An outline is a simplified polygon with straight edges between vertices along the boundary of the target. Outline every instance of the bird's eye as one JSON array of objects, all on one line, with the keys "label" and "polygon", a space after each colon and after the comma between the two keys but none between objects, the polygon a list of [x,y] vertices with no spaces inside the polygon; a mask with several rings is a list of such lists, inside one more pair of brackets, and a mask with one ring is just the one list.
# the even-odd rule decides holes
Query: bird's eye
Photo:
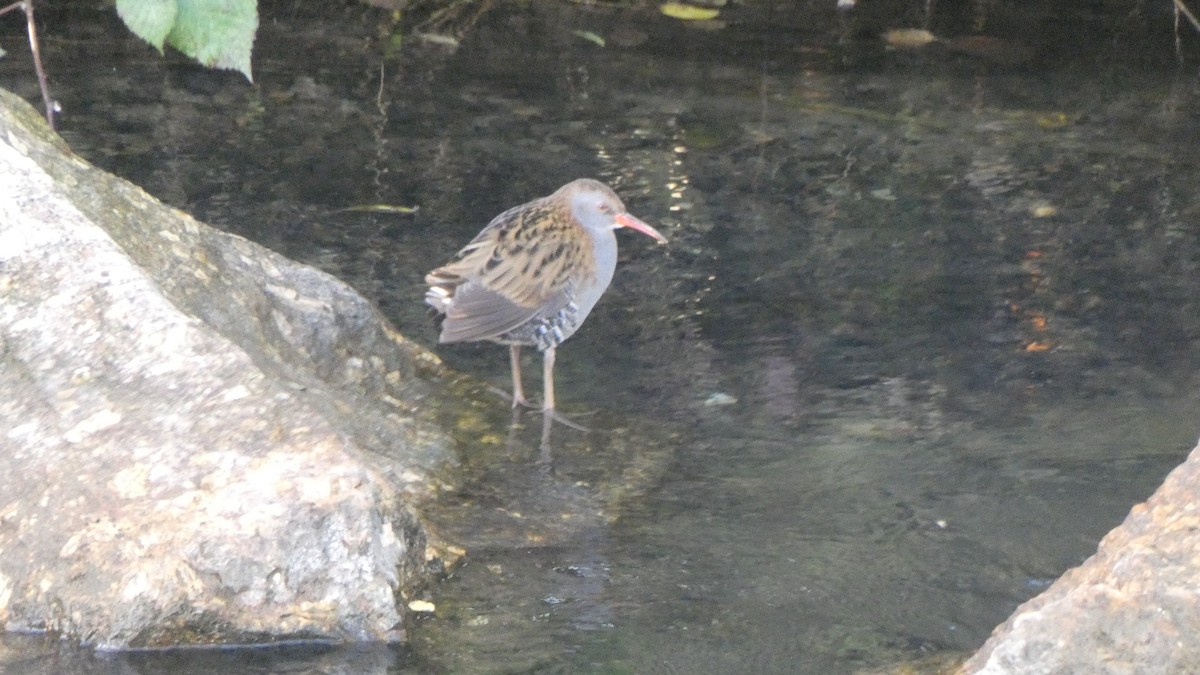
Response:
[{"label": "bird's eye", "polygon": [[614,209],[610,203],[603,202],[598,205],[598,209],[603,213],[607,214],[612,213]]}]

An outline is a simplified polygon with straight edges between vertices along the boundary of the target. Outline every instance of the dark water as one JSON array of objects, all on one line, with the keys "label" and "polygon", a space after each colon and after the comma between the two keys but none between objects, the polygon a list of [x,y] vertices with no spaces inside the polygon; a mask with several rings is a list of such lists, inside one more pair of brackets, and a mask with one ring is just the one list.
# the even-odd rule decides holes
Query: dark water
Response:
[{"label": "dark water", "polygon": [[[641,442],[671,454],[665,475],[623,503],[619,517],[590,523],[550,542],[505,540],[472,546],[465,565],[432,590],[438,614],[419,623],[406,650],[312,648],[104,658],[30,638],[0,641],[0,668],[12,672],[848,672],[973,650],[1016,607],[1081,560],[1191,449],[1198,429],[1197,367],[1200,356],[1200,205],[1196,198],[1200,90],[1194,53],[1177,64],[1169,24],[1149,13],[1121,22],[1055,8],[1023,18],[948,14],[933,22],[939,32],[993,27],[1008,42],[889,51],[873,35],[869,21],[915,21],[911,8],[843,27],[825,3],[748,3],[725,10],[726,26],[693,27],[646,12],[538,1],[525,7],[480,3],[420,32],[458,36],[457,48],[408,37],[396,48],[384,15],[362,8],[264,5],[252,87],[233,74],[205,72],[126,38],[104,10],[47,11],[45,44],[66,137],[78,153],[208,222],[330,271],[375,300],[404,333],[433,346],[436,336],[420,302],[422,275],[468,240],[493,214],[579,176],[596,176],[616,186],[630,209],[670,237],[669,248],[622,234],[622,263],[608,295],[559,356],[559,395],[567,412],[596,411],[601,425],[655,430]],[[507,387],[504,350],[484,344],[437,349],[451,365]],[[4,27],[0,83],[35,99],[16,27]],[[522,485],[568,503],[579,484],[530,478]],[[348,207],[380,203],[420,207],[413,216],[346,211]],[[506,475],[537,476],[532,457],[502,458]]]}]

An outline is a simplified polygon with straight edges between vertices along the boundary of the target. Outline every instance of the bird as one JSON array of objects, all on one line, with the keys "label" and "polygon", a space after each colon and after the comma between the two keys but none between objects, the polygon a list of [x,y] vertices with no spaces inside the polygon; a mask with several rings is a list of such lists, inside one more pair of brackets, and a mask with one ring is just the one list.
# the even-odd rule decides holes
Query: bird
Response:
[{"label": "bird", "polygon": [[425,302],[443,317],[439,338],[439,344],[486,341],[509,346],[514,406],[534,407],[525,398],[521,375],[520,349],[525,346],[536,347],[543,355],[543,415],[556,417],[553,375],[557,347],[576,332],[610,284],[617,263],[616,229],[631,228],[665,244],[666,238],[647,223],[628,213],[614,189],[595,179],[583,178],[567,183],[549,195],[518,205],[499,214],[448,263],[427,274]]}]

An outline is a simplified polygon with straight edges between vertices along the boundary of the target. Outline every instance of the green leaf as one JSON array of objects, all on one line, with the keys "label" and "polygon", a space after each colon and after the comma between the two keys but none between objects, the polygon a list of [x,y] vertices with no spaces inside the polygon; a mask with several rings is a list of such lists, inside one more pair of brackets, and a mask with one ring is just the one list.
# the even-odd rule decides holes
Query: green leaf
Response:
[{"label": "green leaf", "polygon": [[239,70],[252,82],[251,67],[251,52],[258,23],[256,0],[179,0],[179,12],[175,23],[167,37],[167,43],[208,67]]},{"label": "green leaf", "polygon": [[713,19],[719,15],[719,10],[710,8],[700,7],[690,5],[680,2],[665,2],[659,8],[661,13],[667,16],[681,20],[690,21],[700,21]]},{"label": "green leaf", "polygon": [[118,13],[132,32],[162,51],[164,41],[207,67],[239,70],[252,82],[251,65],[251,52],[258,24],[256,0],[116,0]]},{"label": "green leaf", "polygon": [[153,46],[162,53],[164,41],[175,22],[178,10],[175,0],[116,0],[116,8],[119,16],[133,33]]}]

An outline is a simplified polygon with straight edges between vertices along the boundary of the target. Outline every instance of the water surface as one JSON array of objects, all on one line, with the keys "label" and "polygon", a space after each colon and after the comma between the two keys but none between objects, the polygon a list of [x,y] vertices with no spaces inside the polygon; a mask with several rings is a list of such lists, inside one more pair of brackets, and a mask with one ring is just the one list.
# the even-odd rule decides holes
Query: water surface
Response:
[{"label": "water surface", "polygon": [[[265,5],[252,87],[233,74],[206,72],[126,38],[108,14],[80,8],[46,16],[48,66],[65,109],[61,131],[78,153],[202,219],[340,276],[376,302],[404,333],[435,347],[436,333],[420,301],[424,272],[447,259],[496,213],[583,175],[615,185],[631,210],[671,238],[669,248],[624,235],[617,279],[584,328],[559,351],[559,395],[566,412],[588,416],[612,458],[584,457],[589,443],[570,429],[554,430],[564,456],[557,474],[543,471],[531,441],[501,450],[508,416],[499,398],[466,462],[477,470],[450,509],[489,518],[485,505],[523,497],[530,509],[572,515],[570,526],[532,533],[485,521],[463,566],[430,591],[439,611],[416,625],[409,649],[268,651],[101,659],[13,637],[2,644],[26,672],[327,672],[340,667],[355,672],[847,672],[975,649],[1012,610],[1082,559],[1190,450],[1197,432],[1197,346],[1200,342],[1200,231],[1195,152],[1200,92],[1193,67],[1177,67],[1169,33],[1143,16],[1145,33],[1105,32],[1095,17],[1046,15],[1024,32],[1003,31],[999,55],[935,44],[921,50],[887,50],[866,26],[842,26],[823,4],[771,11],[763,4],[728,8],[726,26],[693,27],[649,13],[567,3],[500,6],[422,30],[457,37],[457,48],[409,37],[396,51],[384,16],[369,9]],[[492,344],[436,348],[450,365],[507,388],[506,354]],[[36,100],[12,31],[6,28],[0,82]],[[380,203],[420,207],[410,216],[345,210]],[[656,471],[634,471],[638,449],[670,461]],[[972,17],[946,16],[936,29],[966,31]]]}]

